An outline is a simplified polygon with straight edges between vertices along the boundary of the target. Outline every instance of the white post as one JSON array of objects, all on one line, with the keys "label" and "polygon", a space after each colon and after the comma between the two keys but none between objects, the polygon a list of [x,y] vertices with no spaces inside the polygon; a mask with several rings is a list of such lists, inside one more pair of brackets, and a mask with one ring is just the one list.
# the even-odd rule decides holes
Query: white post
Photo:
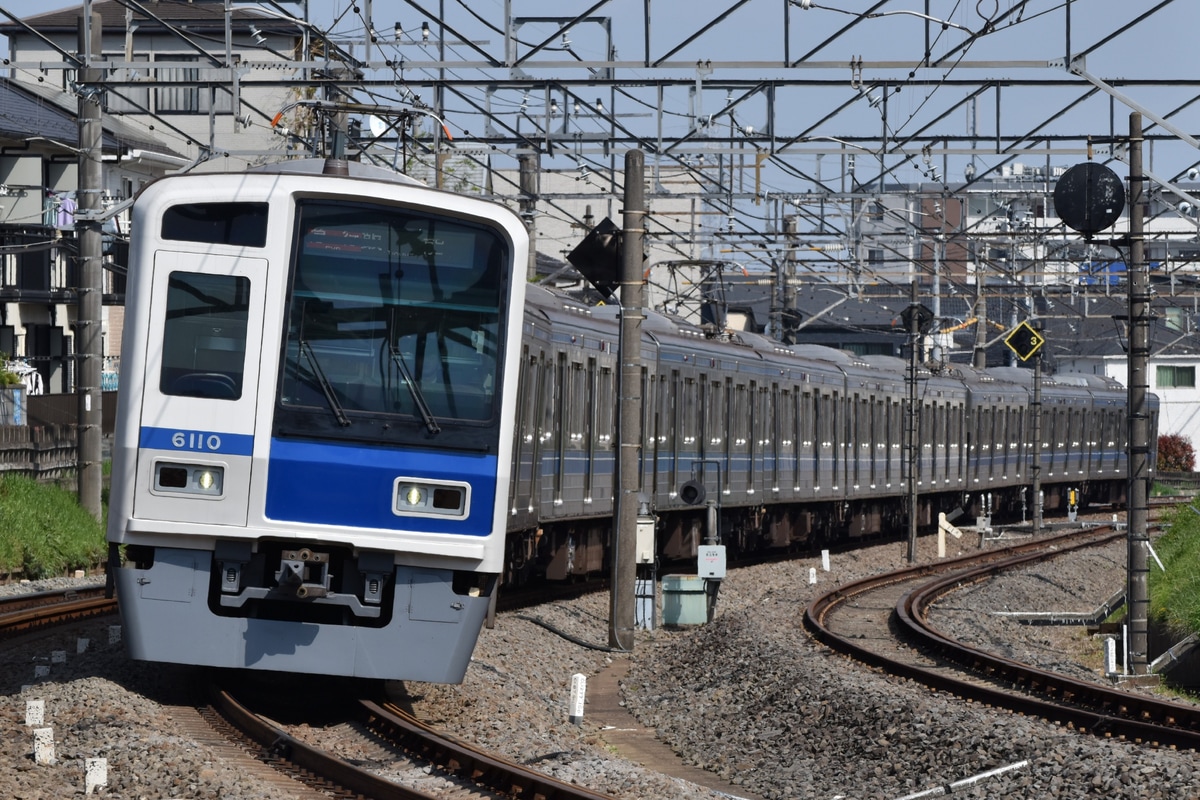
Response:
[{"label": "white post", "polygon": [[586,694],[586,676],[580,673],[577,673],[572,676],[571,682],[570,705],[570,713],[569,718],[570,722],[577,725],[581,724],[584,714],[584,709]]},{"label": "white post", "polygon": [[35,763],[42,765],[46,765],[55,763],[55,758],[53,732],[52,728],[46,727],[34,729],[34,747]]},{"label": "white post", "polygon": [[40,726],[44,724],[45,700],[29,700],[26,704],[26,711],[25,724],[27,727]]},{"label": "white post", "polygon": [[809,569],[809,584],[814,586],[817,582],[817,571],[815,567]]},{"label": "white post", "polygon": [[90,795],[98,788],[107,786],[107,758],[89,758],[85,760],[85,794]]},{"label": "white post", "polygon": [[828,572],[830,571],[830,557],[829,550],[825,549],[821,552],[822,566],[823,571]]},{"label": "white post", "polygon": [[1110,678],[1118,676],[1117,665],[1116,643],[1115,638],[1110,638],[1105,639],[1105,674]]}]

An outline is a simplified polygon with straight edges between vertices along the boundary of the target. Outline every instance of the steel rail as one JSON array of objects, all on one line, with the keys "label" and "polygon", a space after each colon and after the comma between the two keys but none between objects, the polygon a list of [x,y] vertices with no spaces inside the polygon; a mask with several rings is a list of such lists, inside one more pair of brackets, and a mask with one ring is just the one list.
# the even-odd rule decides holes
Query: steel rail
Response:
[{"label": "steel rail", "polygon": [[61,625],[116,613],[117,609],[117,600],[104,597],[104,588],[71,590],[18,595],[0,599],[0,641],[57,625]]},{"label": "steel rail", "polygon": [[[1058,722],[1099,735],[1123,737],[1132,741],[1200,750],[1200,710],[1096,683],[1071,679],[956,642],[934,629],[928,619],[929,608],[940,596],[1007,570],[1081,549],[1122,539],[1125,533],[1106,528],[1086,534],[1072,533],[1026,542],[1007,549],[969,555],[939,563],[915,566],[841,585],[814,600],[804,612],[804,626],[819,641],[862,662],[959,696]],[[838,635],[828,624],[831,614],[839,606],[876,589],[929,576],[936,578],[902,595],[892,610],[907,640],[927,656],[954,664],[965,671],[962,675],[949,674],[943,669],[928,668],[871,650],[853,640]]]},{"label": "steel rail", "polygon": [[[369,700],[359,700],[359,716],[364,726],[385,742],[410,755],[433,764],[446,773],[474,784],[481,791],[503,797],[534,798],[541,800],[612,800],[608,796],[557,780],[531,769],[493,756],[471,746],[442,736],[391,704],[381,705]],[[209,689],[209,703],[213,712],[261,749],[256,757],[314,788],[342,797],[359,797],[380,800],[430,800],[441,795],[429,794],[394,783],[298,739],[237,701],[229,691],[211,685]]]}]

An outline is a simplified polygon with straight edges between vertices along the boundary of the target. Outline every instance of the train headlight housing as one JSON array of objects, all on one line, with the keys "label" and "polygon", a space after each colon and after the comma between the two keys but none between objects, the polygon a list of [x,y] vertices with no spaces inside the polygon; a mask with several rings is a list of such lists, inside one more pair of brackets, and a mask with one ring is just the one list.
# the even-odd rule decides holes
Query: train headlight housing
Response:
[{"label": "train headlight housing", "polygon": [[469,514],[470,485],[466,483],[434,481],[401,477],[394,481],[393,508],[394,514],[406,516],[465,517]]},{"label": "train headlight housing", "polygon": [[224,466],[159,462],[155,464],[154,489],[158,491],[212,497],[220,497],[223,493]]}]

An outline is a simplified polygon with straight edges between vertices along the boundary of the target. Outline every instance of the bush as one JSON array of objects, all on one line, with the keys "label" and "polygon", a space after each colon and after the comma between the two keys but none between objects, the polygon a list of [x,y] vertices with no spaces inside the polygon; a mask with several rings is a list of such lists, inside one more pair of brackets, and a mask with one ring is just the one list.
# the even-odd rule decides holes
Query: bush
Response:
[{"label": "bush", "polygon": [[20,475],[4,475],[0,480],[0,572],[17,573],[30,580],[62,575],[76,569],[90,569],[102,562],[106,550],[104,526],[80,506],[73,492]]},{"label": "bush", "polygon": [[1178,434],[1163,434],[1158,439],[1158,446],[1157,469],[1161,472],[1192,472],[1195,467],[1195,452],[1193,446],[1187,438]]},{"label": "bush", "polygon": [[1165,532],[1154,544],[1155,551],[1165,566],[1165,573],[1152,563],[1148,579],[1150,599],[1149,618],[1177,636],[1200,630],[1200,516],[1190,506],[1180,506],[1170,513],[1164,521]]}]

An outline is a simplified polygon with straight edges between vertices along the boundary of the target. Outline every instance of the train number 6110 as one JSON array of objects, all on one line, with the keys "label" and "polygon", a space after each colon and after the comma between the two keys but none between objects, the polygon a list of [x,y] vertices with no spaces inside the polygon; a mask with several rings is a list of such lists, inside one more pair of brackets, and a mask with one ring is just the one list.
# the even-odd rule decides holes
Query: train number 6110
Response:
[{"label": "train number 6110", "polygon": [[171,441],[173,446],[178,449],[219,451],[221,444],[220,435],[213,433],[206,434],[202,432],[188,432],[178,431],[173,434]]}]

